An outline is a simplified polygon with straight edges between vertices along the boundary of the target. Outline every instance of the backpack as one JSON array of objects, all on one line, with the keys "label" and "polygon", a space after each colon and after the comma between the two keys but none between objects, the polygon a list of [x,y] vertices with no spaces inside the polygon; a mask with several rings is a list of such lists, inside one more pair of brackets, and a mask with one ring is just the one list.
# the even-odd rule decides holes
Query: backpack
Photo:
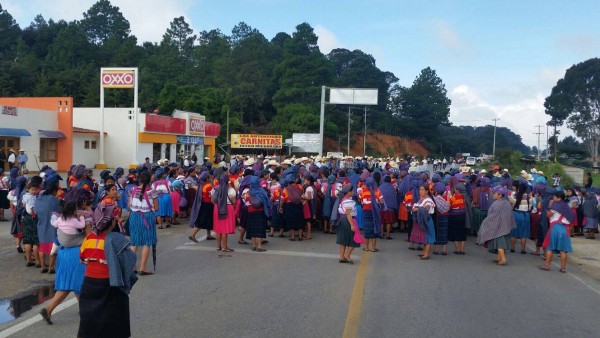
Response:
[{"label": "backpack", "polygon": [[444,214],[448,212],[450,209],[450,205],[445,199],[440,196],[434,196],[436,206],[440,214]]},{"label": "backpack", "polygon": [[295,204],[301,204],[302,202],[302,191],[297,187],[291,184],[286,189],[288,190],[288,194],[290,201],[290,203]]},{"label": "backpack", "polygon": [[249,196],[250,204],[251,206],[256,209],[263,207],[263,203],[261,199],[260,200],[257,196],[251,195]]}]

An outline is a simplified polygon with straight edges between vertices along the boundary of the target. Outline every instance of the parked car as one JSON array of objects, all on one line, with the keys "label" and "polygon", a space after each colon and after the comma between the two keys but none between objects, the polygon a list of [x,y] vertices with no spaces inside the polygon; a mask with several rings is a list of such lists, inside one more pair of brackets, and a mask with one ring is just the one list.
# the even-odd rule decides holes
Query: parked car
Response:
[{"label": "parked car", "polygon": [[476,157],[470,156],[466,158],[466,160],[465,164],[468,166],[474,166],[476,163]]}]

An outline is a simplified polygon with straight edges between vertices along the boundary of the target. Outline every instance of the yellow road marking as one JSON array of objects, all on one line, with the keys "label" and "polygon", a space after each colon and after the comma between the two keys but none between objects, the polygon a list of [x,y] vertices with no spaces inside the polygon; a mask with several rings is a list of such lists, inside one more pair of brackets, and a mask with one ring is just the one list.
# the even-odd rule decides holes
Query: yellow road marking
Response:
[{"label": "yellow road marking", "polygon": [[361,258],[355,282],[353,289],[346,320],[343,334],[343,338],[354,338],[358,336],[359,323],[363,300],[368,261],[370,256],[370,252],[364,252]]}]

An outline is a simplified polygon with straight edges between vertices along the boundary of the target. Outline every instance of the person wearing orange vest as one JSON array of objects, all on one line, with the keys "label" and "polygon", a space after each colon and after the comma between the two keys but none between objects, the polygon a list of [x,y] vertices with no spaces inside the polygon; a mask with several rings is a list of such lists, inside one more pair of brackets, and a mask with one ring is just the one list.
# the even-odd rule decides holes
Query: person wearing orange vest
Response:
[{"label": "person wearing orange vest", "polygon": [[450,209],[448,223],[448,240],[454,243],[454,254],[464,255],[466,236],[465,216],[466,210],[465,198],[462,193],[465,187],[460,183],[455,186],[454,193],[450,199]]},{"label": "person wearing orange vest", "polygon": [[379,189],[375,188],[375,182],[372,176],[365,179],[365,184],[357,190],[360,202],[362,206],[363,214],[362,212],[363,222],[364,236],[366,240],[364,251],[378,252],[380,250],[376,248],[376,239],[380,236],[382,228],[381,227],[380,210],[383,203],[383,197]]}]

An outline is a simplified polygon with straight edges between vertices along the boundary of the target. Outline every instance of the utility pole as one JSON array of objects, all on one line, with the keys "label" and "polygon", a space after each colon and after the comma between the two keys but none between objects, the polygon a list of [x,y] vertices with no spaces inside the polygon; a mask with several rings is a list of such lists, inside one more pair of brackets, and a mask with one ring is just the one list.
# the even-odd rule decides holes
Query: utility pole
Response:
[{"label": "utility pole", "polygon": [[556,124],[554,124],[554,141],[555,145],[554,152],[554,163],[558,162],[557,161],[557,132],[556,128],[557,128]]},{"label": "utility pole", "polygon": [[496,129],[497,121],[501,120],[499,118],[495,118],[491,120],[495,121],[494,122],[494,127],[493,144],[493,151],[492,158],[495,159],[495,155],[496,141]]},{"label": "utility pole", "polygon": [[546,128],[547,126],[546,139],[546,160],[549,160],[549,126],[547,123]]},{"label": "utility pole", "polygon": [[347,156],[351,155],[350,154],[350,142],[351,124],[351,107],[348,107],[348,129],[347,146]]},{"label": "utility pole", "polygon": [[227,115],[226,132],[226,145],[229,144],[228,151],[229,149],[229,153],[231,153],[230,137],[229,130],[229,122],[230,110],[228,107],[227,111]]},{"label": "utility pole", "polygon": [[364,110],[364,128],[363,147],[363,157],[367,156],[366,155],[366,142],[367,124],[367,108],[365,105]]},{"label": "utility pole", "polygon": [[542,135],[545,133],[541,132],[542,125],[537,125],[538,131],[539,132],[533,134],[536,134],[538,137],[538,141],[537,150],[538,152],[537,159],[539,162],[541,154],[540,151],[540,135]]}]

